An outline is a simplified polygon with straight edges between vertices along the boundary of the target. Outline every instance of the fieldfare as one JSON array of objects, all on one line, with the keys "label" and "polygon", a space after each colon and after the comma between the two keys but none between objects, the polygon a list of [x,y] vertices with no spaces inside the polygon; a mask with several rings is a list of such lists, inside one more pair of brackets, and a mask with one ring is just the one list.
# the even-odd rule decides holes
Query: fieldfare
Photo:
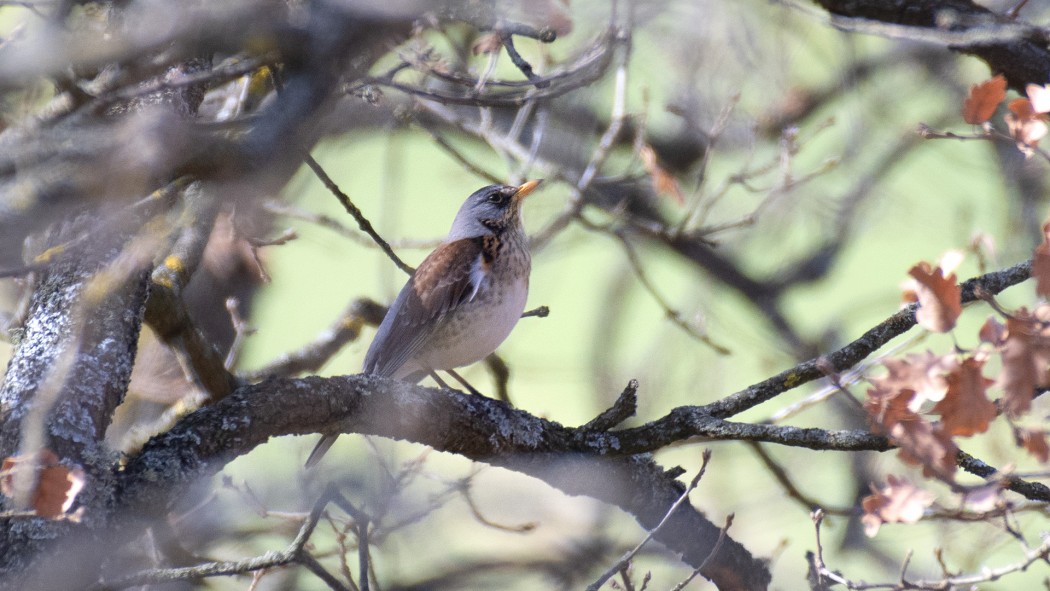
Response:
[{"label": "fieldfare", "polygon": [[[475,191],[459,209],[447,238],[417,268],[388,310],[366,355],[363,372],[415,383],[437,370],[449,370],[476,362],[488,356],[506,339],[524,311],[528,290],[531,261],[521,216],[521,201],[542,182],[531,180],[519,186],[491,185]],[[314,466],[335,441],[338,435],[324,435],[310,454],[305,466]]]}]

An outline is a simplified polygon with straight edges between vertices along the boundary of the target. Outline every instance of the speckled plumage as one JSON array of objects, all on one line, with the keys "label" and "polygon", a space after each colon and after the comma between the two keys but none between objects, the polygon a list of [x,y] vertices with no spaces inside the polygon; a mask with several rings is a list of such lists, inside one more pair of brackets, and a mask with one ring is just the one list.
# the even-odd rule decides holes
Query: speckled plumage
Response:
[{"label": "speckled plumage", "polygon": [[[531,261],[520,212],[521,202],[541,181],[530,181],[518,187],[497,185],[485,187],[472,194],[459,210],[447,239],[423,261],[396,298],[379,328],[366,356],[363,369],[366,373],[416,381],[437,370],[449,370],[476,362],[491,354],[507,337],[524,311],[527,296]],[[334,442],[337,436],[329,435],[321,439],[307,461],[307,466],[314,465]]]}]

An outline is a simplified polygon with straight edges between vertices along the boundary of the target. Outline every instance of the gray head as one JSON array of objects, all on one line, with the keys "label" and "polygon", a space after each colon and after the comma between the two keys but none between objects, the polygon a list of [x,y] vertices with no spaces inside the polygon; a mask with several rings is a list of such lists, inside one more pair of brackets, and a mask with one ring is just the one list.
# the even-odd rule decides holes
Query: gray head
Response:
[{"label": "gray head", "polygon": [[522,200],[540,184],[542,180],[531,180],[519,186],[492,185],[481,188],[468,197],[459,210],[454,221],[448,237],[449,241],[488,235],[497,234],[516,225],[520,225],[520,205]]}]

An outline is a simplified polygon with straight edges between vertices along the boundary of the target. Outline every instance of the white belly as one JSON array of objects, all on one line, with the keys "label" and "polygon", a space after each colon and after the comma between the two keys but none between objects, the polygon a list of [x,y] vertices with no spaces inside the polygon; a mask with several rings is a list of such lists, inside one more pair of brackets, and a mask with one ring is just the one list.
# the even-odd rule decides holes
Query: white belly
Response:
[{"label": "white belly", "polygon": [[471,301],[462,303],[429,340],[448,344],[443,347],[428,348],[417,356],[420,360],[431,368],[440,370],[451,369],[474,363],[488,356],[506,339],[520,318],[526,304],[528,289],[527,280],[521,279],[510,288],[502,290],[481,289]]}]

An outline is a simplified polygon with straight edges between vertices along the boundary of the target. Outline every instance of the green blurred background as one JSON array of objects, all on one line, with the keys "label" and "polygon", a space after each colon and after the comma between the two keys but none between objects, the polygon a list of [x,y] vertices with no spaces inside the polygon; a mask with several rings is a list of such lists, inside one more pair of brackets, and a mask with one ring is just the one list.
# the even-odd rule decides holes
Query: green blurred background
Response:
[{"label": "green blurred background", "polygon": [[[904,41],[837,32],[820,14],[772,2],[637,2],[637,27],[629,69],[628,109],[654,136],[675,133],[684,123],[667,105],[686,105],[706,130],[740,97],[710,158],[704,183],[693,174],[680,178],[687,202],[709,200],[734,175],[772,165],[747,186],[730,185],[703,224],[731,224],[757,211],[752,222],[709,236],[746,268],[764,277],[819,244],[848,196],[869,173],[875,175],[836,264],[823,280],[791,291],[784,312],[803,337],[830,352],[896,311],[908,267],[986,237],[996,250],[984,250],[988,271],[1026,259],[1036,243],[990,143],[930,140],[899,150],[920,124],[969,133],[958,114],[968,85],[988,78],[987,67],[969,57],[944,55],[935,68],[907,60],[921,50]],[[616,241],[574,224],[535,254],[528,307],[549,306],[550,317],[523,319],[498,352],[511,366],[510,394],[517,408],[575,427],[609,406],[631,377],[640,381],[638,424],[662,416],[676,406],[712,402],[799,362],[752,304],[668,251],[639,243],[646,273],[671,305],[732,353],[720,355],[673,324],[636,277]],[[218,519],[244,532],[244,542],[212,546],[214,558],[234,558],[282,547],[296,523],[257,511],[304,511],[328,481],[341,482],[364,507],[389,511],[392,520],[421,511],[454,480],[478,472],[471,488],[477,507],[488,520],[507,525],[536,524],[528,533],[502,531],[480,523],[457,494],[424,521],[395,530],[373,554],[380,579],[411,581],[459,562],[485,558],[545,557],[577,552],[599,531],[615,544],[607,563],[645,536],[631,518],[593,501],[565,496],[530,478],[437,453],[428,454],[423,472],[404,492],[391,496],[381,474],[427,452],[420,446],[344,435],[317,471],[301,468],[315,437],[279,438],[230,464],[216,481],[217,496],[209,502]],[[249,323],[258,330],[248,341],[238,369],[250,370],[311,341],[356,297],[390,302],[406,278],[382,253],[309,222],[279,218],[276,229],[293,228],[299,237],[285,246],[265,248],[265,264],[272,280],[259,291]],[[429,135],[412,124],[358,130],[324,141],[312,154],[388,240],[440,241],[464,197],[485,183],[434,145]],[[699,467],[702,448],[714,449],[712,465],[690,500],[716,523],[735,513],[731,536],[757,555],[771,557],[775,589],[805,588],[805,551],[816,549],[809,512],[787,496],[746,443],[696,443],[676,445],[655,455],[662,465],[686,467],[688,481]],[[943,546],[949,567],[970,572],[1019,560],[1018,542],[994,523],[886,525],[869,546],[855,541],[841,548],[848,520],[830,516],[824,529],[825,561],[854,580],[894,581],[907,550],[914,550],[910,574],[940,578],[932,549]],[[770,448],[804,492],[830,506],[855,506],[855,459],[842,453]],[[801,93],[830,88],[836,95],[798,123],[798,152],[789,158],[792,178],[813,178],[783,191],[782,138],[760,130]],[[604,26],[604,3],[572,2],[573,33],[549,47],[519,41],[522,54],[535,64],[573,54]],[[297,207],[354,225],[331,195],[305,167],[284,190]],[[962,447],[996,466],[1039,467],[1016,452],[1008,429],[998,425]],[[909,350],[971,348],[989,308],[969,307],[953,336],[905,335]],[[563,183],[549,182],[525,202],[526,228],[537,232],[564,209],[571,192]],[[635,572],[653,571],[650,589],[668,589],[690,572],[657,550],[640,558]],[[319,371],[320,375],[357,373],[373,331],[369,329]],[[823,383],[797,389],[734,419],[760,421],[826,387]],[[797,426],[848,428],[840,413],[821,403],[786,421]],[[921,476],[891,454],[862,454],[871,474]],[[605,114],[613,100],[609,77],[570,97]],[[629,145],[616,149],[602,174],[644,174]],[[557,588],[550,577],[532,572],[476,588]],[[478,143],[458,142],[485,169],[510,176],[502,159]],[[1030,589],[1046,575],[1032,571],[982,589]],[[1000,300],[1011,307],[1035,300],[1031,284],[1010,289]],[[481,391],[491,390],[491,379],[482,366],[461,373]],[[885,62],[861,81],[846,75],[865,59]],[[957,272],[962,280],[982,272],[982,261],[971,253]],[[397,248],[408,264],[419,264],[428,248]],[[1021,516],[1026,532],[1046,529],[1045,516]],[[668,197],[659,205],[672,220],[688,213]],[[206,584],[217,589],[243,588],[246,581],[215,579]],[[321,582],[300,574],[296,588],[321,589]],[[949,508],[957,503],[943,486],[930,484]],[[322,549],[335,538],[324,527],[315,545]],[[592,149],[601,131],[580,140],[580,150]],[[504,58],[497,73],[513,78],[514,70]],[[597,211],[586,213],[597,224],[610,219]],[[244,504],[246,486],[260,505]],[[860,397],[866,388],[862,380],[850,388]],[[9,355],[9,344],[0,342],[0,359]],[[536,167],[529,179],[548,174]],[[699,580],[686,588],[710,588]]]}]

